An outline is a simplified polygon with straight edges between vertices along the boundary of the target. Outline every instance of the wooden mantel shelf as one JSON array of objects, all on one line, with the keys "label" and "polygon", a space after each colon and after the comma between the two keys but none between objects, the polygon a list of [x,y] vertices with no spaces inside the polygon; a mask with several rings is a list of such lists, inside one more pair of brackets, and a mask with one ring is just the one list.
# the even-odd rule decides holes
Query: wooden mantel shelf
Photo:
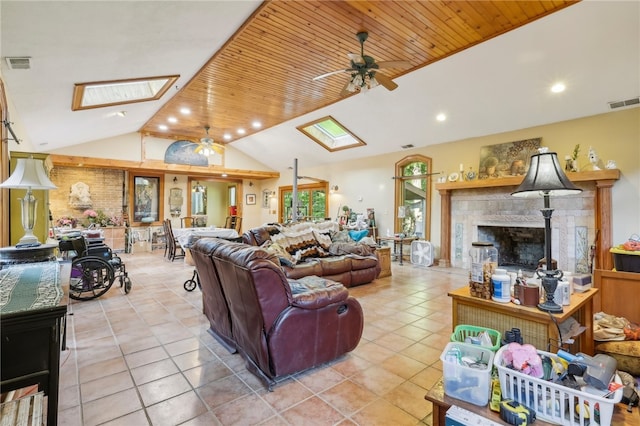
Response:
[{"label": "wooden mantel shelf", "polygon": [[[491,178],[479,180],[477,179],[470,181],[458,181],[452,182],[436,183],[435,187],[437,191],[448,190],[475,189],[496,187],[519,186],[525,176],[507,176],[509,177]],[[617,180],[621,177],[619,169],[606,169],[604,170],[577,172],[570,172],[566,173],[567,177],[573,182],[601,181],[604,180]]]},{"label": "wooden mantel shelf", "polygon": [[[596,244],[596,264],[599,269],[613,269],[612,259],[608,252],[612,244],[612,202],[611,189],[616,180],[620,179],[620,172],[617,168],[591,171],[575,172],[567,172],[567,177],[573,182],[595,182],[596,188],[594,207],[595,226],[598,237]],[[435,188],[439,191],[441,198],[441,241],[439,266],[451,266],[451,200],[452,192],[458,190],[480,189],[518,186],[525,176],[508,176],[510,177],[493,178],[469,181],[436,183]]]}]

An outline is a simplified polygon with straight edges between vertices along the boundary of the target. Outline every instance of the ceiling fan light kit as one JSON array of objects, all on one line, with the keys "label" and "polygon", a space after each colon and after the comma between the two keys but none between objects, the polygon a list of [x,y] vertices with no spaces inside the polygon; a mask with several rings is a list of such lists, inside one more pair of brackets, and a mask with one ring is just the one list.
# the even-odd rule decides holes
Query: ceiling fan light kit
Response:
[{"label": "ceiling fan light kit", "polygon": [[210,126],[204,126],[205,132],[205,137],[201,138],[197,148],[195,148],[195,152],[208,157],[217,153],[221,155],[224,151],[224,147],[222,145],[215,143],[213,139],[209,137],[208,131],[209,133]]},{"label": "ceiling fan light kit", "polygon": [[368,37],[368,32],[362,31],[355,34],[360,43],[361,49],[360,54],[348,54],[350,61],[350,68],[329,72],[316,77],[312,80],[318,80],[336,74],[346,72],[351,74],[349,80],[341,91],[341,95],[345,96],[351,93],[366,91],[380,85],[389,90],[397,89],[398,85],[391,80],[391,78],[377,71],[381,68],[391,68],[406,67],[410,66],[410,62],[403,60],[399,60],[385,61],[376,63],[374,58],[364,54],[364,43]]}]

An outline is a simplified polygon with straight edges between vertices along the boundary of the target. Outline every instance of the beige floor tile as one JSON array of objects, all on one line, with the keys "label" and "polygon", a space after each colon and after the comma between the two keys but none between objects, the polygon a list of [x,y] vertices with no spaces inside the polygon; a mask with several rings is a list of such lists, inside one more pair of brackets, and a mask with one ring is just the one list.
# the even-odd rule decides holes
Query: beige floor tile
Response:
[{"label": "beige floor tile", "polygon": [[366,388],[380,397],[385,394],[402,383],[405,379],[395,374],[390,372],[379,366],[374,366],[351,377],[351,380],[357,384]]},{"label": "beige floor tile", "polygon": [[218,426],[223,425],[212,412],[208,411],[196,417],[181,424],[181,426]]},{"label": "beige floor tile", "polygon": [[170,358],[155,362],[131,369],[130,371],[134,381],[137,386],[172,375],[179,372],[179,370],[173,361]]},{"label": "beige floor tile", "polygon": [[105,361],[101,361],[93,364],[90,364],[80,368],[78,374],[80,383],[83,383],[91,381],[127,370],[127,365],[122,357],[117,357]]},{"label": "beige floor tile", "polygon": [[124,372],[117,373],[81,384],[80,388],[82,401],[84,403],[94,400],[129,389],[133,388],[134,384],[128,371],[122,371]]},{"label": "beige floor tile", "polygon": [[249,394],[253,391],[245,384],[235,376],[230,376],[213,382],[211,382],[197,389],[198,394],[211,410],[219,406]]},{"label": "beige floor tile", "polygon": [[167,352],[172,356],[178,355],[196,350],[204,346],[197,338],[193,337],[187,339],[181,340],[164,345]]},{"label": "beige floor tile", "polygon": [[170,356],[166,352],[163,347],[156,347],[144,350],[126,355],[125,356],[126,361],[129,368],[135,368],[140,366],[149,364],[161,360],[166,359]]},{"label": "beige floor tile", "polygon": [[293,425],[333,425],[343,420],[344,416],[319,398],[314,396],[288,409],[281,413],[282,417],[288,422]]},{"label": "beige floor tile", "polygon": [[102,424],[101,426],[142,426],[149,425],[149,422],[145,413],[144,410],[139,410],[132,413],[123,416],[108,422]]},{"label": "beige floor tile", "polygon": [[378,397],[375,394],[362,386],[349,380],[346,380],[319,394],[320,397],[346,416],[350,416],[354,413],[370,403]]},{"label": "beige floor tile", "polygon": [[432,408],[428,402],[424,398],[428,390],[410,382],[405,382],[384,395],[384,399],[388,401],[395,406],[402,409],[418,419],[421,419],[425,417],[431,412]]},{"label": "beige floor tile", "polygon": [[329,388],[342,381],[346,378],[334,369],[321,366],[321,367],[316,368],[306,371],[295,376],[298,381],[315,393],[317,393]]},{"label": "beige floor tile", "polygon": [[261,397],[266,401],[278,412],[282,411],[312,396],[312,392],[307,388],[297,381],[289,381],[289,382],[276,386],[272,392],[267,392]]},{"label": "beige floor tile", "polygon": [[145,406],[148,407],[159,402],[163,401],[191,390],[192,388],[184,377],[179,373],[138,386],[138,390]]},{"label": "beige floor tile", "polygon": [[228,367],[218,360],[214,360],[191,369],[185,370],[183,373],[193,388],[197,388],[225,377],[232,375],[233,373]]},{"label": "beige floor tile", "polygon": [[246,425],[257,424],[274,416],[277,413],[268,404],[255,394],[251,394],[235,400],[214,409],[214,413],[223,425]]},{"label": "beige floor tile", "polygon": [[399,426],[412,426],[418,424],[419,420],[400,408],[393,405],[387,401],[382,399],[378,399],[362,409],[351,417],[357,424],[371,426],[386,426],[390,425]]},{"label": "beige floor tile", "polygon": [[116,393],[103,398],[83,403],[83,420],[85,426],[91,426],[100,424],[120,417],[138,410],[142,409],[142,405],[134,389],[130,389],[125,391]]},{"label": "beige floor tile", "polygon": [[380,365],[386,370],[399,376],[405,379],[409,379],[422,370],[427,367],[426,365],[409,357],[400,354],[396,354],[382,362]]},{"label": "beige floor tile", "polygon": [[183,370],[187,370],[207,363],[219,359],[208,348],[204,347],[205,348],[200,348],[194,351],[189,352],[174,356],[173,359],[179,369]]},{"label": "beige floor tile", "polygon": [[196,418],[207,411],[207,407],[202,402],[194,391],[190,391],[151,406],[146,409],[152,424],[155,426],[172,426],[180,424],[188,420]]}]

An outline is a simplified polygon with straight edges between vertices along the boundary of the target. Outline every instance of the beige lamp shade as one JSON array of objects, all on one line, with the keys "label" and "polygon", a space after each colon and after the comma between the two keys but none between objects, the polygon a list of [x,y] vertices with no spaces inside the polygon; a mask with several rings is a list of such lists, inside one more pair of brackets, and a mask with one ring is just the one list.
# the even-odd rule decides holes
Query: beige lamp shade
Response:
[{"label": "beige lamp shade", "polygon": [[40,189],[44,190],[53,189],[57,189],[57,186],[52,183],[47,176],[44,168],[44,164],[42,160],[30,158],[18,158],[14,171],[8,179],[0,185],[1,188],[22,189]]}]

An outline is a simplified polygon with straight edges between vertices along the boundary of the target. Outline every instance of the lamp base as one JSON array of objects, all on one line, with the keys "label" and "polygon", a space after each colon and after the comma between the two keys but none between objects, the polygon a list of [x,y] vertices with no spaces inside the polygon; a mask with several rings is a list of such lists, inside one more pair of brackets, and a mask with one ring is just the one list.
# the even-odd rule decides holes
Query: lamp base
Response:
[{"label": "lamp base", "polygon": [[553,302],[550,302],[546,301],[546,302],[538,304],[537,307],[540,310],[545,312],[556,313],[563,313],[563,308],[559,305]]},{"label": "lamp base", "polygon": [[542,283],[542,286],[545,292],[545,301],[537,305],[538,309],[545,312],[556,313],[563,313],[563,308],[554,301],[554,294],[558,284],[558,280],[562,277],[563,273],[559,270],[546,270],[538,269],[536,272]]},{"label": "lamp base", "polygon": [[32,247],[38,245],[40,245],[38,238],[34,235],[32,230],[26,230],[25,235],[22,237],[20,239],[16,245],[16,247],[26,246],[30,246]]}]

